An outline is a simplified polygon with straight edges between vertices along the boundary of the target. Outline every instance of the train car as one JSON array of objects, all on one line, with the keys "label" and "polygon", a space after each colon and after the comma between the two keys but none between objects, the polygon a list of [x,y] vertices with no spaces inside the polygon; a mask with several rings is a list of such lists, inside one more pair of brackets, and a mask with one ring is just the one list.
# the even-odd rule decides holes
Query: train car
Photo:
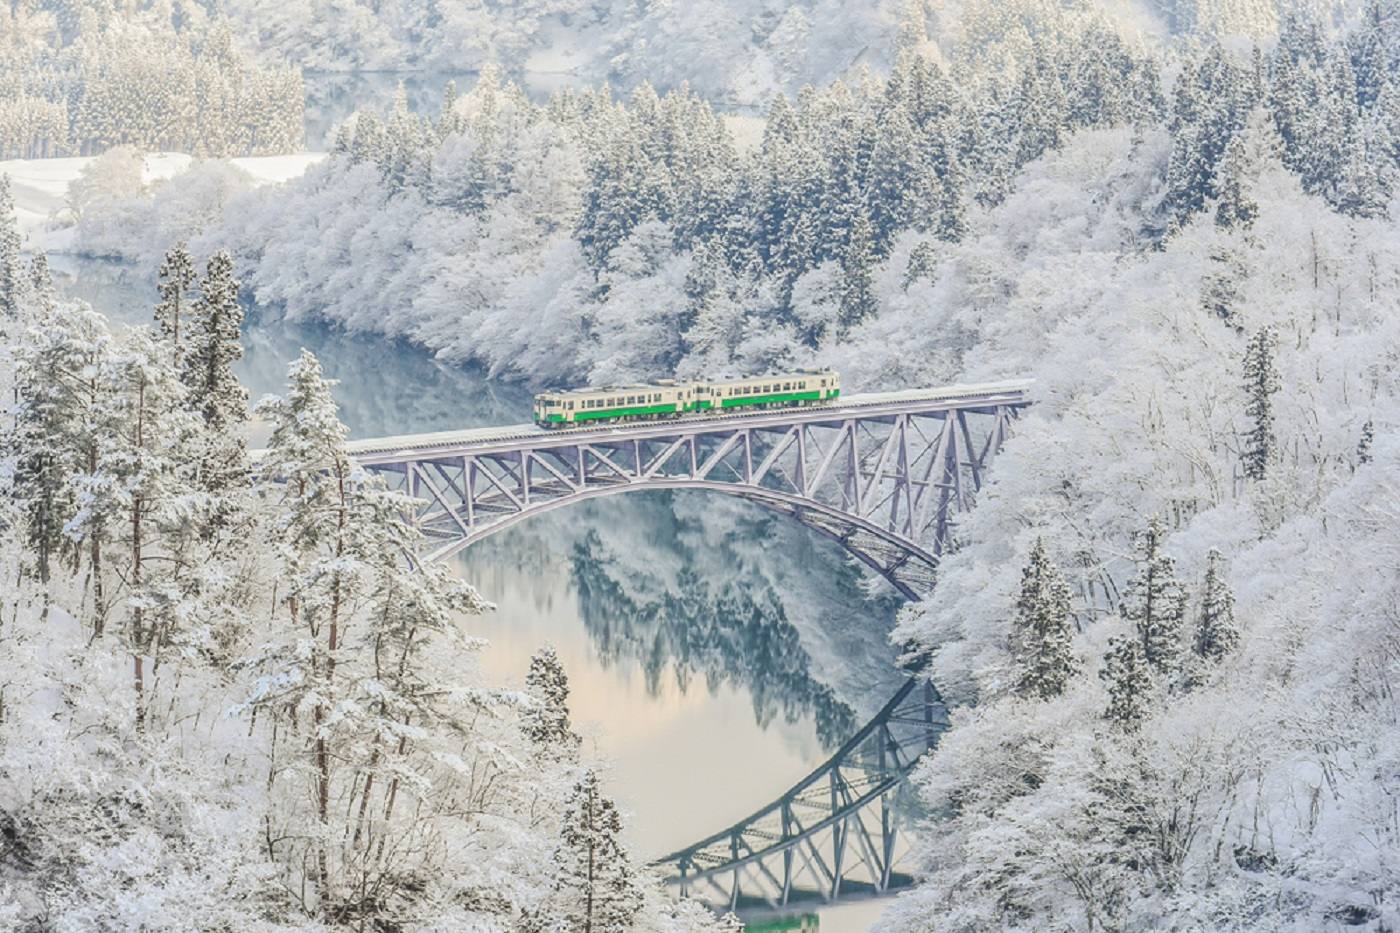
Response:
[{"label": "train car", "polygon": [[784,407],[825,402],[838,398],[840,393],[839,375],[831,371],[800,371],[796,373],[769,375],[709,383],[707,387],[714,409],[725,410],[747,407]]},{"label": "train car", "polygon": [[826,403],[840,396],[840,375],[830,371],[800,371],[790,373],[708,382],[682,382],[663,380],[653,384],[612,387],[594,387],[539,393],[534,400],[534,422],[541,427],[552,428],[583,424],[637,421],[679,417],[686,414],[716,413],[738,409],[801,406]]}]

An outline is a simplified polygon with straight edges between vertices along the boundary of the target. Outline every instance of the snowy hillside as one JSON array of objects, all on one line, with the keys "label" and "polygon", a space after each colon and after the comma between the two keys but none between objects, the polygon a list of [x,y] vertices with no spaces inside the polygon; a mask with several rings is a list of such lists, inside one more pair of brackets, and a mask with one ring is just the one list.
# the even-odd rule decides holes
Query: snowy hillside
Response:
[{"label": "snowy hillside", "polygon": [[687,84],[704,98],[724,106],[765,107],[776,92],[795,93],[804,85],[822,86],[863,66],[887,70],[900,50],[923,48],[951,56],[1004,43],[1024,49],[1045,25],[1100,16],[1130,41],[1185,35],[1262,39],[1275,35],[1284,17],[1297,12],[1330,20],[1357,11],[1359,0],[999,0],[875,0],[865,3],[814,0],[780,3],[769,0],[702,0],[688,3],[550,0],[522,4],[483,0],[428,8],[419,3],[354,1],[330,6],[257,0],[222,0],[221,9],[257,30],[258,46],[308,70],[421,70],[443,73],[473,72],[491,63],[513,73],[565,73],[588,83],[608,82],[626,91],[645,81],[666,91]]}]

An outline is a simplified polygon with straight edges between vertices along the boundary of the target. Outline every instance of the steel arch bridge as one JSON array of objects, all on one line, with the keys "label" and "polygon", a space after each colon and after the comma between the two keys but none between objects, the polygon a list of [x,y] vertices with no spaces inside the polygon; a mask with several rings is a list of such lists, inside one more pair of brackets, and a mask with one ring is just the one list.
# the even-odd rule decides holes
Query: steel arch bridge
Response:
[{"label": "steel arch bridge", "polygon": [[[951,544],[958,515],[970,509],[1013,418],[1030,403],[1030,382],[1010,382],[848,396],[830,405],[550,430],[527,425],[360,440],[346,445],[353,459],[420,503],[412,517],[433,545],[419,560],[439,560],[530,517],[593,498],[647,489],[706,489],[742,498],[785,514],[835,540],[911,600],[930,591],[940,557]],[[878,895],[913,882],[897,869],[905,848],[896,796],[907,775],[947,727],[947,711],[932,684],[912,676],[878,714],[829,758],[775,801],[720,832],[651,863],[668,885],[715,908],[748,912]]]},{"label": "steel arch bridge", "polygon": [[1029,402],[1029,383],[1015,382],[847,396],[836,404],[553,430],[526,425],[360,440],[347,445],[356,461],[422,503],[413,518],[432,544],[424,560],[442,559],[487,536],[533,516],[593,498],[646,489],[706,489],[743,498],[789,516],[835,540],[909,599],[927,593],[959,513],[970,508],[990,461],[1004,440],[1010,420]]}]

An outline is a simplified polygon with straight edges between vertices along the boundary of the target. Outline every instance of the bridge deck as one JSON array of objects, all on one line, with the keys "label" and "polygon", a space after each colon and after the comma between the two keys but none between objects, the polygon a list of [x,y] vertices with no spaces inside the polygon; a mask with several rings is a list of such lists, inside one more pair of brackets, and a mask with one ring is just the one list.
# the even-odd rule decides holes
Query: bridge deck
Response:
[{"label": "bridge deck", "polygon": [[348,442],[347,452],[363,464],[402,459],[406,455],[427,455],[458,450],[498,450],[540,446],[557,440],[569,443],[582,437],[591,438],[622,435],[640,438],[655,434],[662,435],[709,425],[723,425],[725,429],[751,424],[823,421],[855,414],[870,416],[885,408],[896,414],[911,403],[932,402],[965,409],[970,401],[990,405],[1020,404],[1029,401],[1031,381],[1013,381],[849,395],[832,404],[808,407],[741,411],[726,414],[692,415],[679,418],[547,430],[532,423],[363,439]]}]

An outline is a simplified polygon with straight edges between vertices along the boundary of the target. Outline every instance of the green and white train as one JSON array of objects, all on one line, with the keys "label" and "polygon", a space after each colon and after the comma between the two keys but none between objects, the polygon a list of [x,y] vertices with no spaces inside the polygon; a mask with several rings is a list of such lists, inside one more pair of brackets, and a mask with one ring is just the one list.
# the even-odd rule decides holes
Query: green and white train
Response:
[{"label": "green and white train", "polygon": [[840,394],[840,379],[836,371],[803,371],[713,382],[663,380],[650,384],[615,387],[597,387],[545,392],[534,396],[534,421],[540,427],[553,428],[590,423],[626,422],[680,417],[687,414],[710,414],[750,408],[759,409],[821,405],[837,399]]}]

